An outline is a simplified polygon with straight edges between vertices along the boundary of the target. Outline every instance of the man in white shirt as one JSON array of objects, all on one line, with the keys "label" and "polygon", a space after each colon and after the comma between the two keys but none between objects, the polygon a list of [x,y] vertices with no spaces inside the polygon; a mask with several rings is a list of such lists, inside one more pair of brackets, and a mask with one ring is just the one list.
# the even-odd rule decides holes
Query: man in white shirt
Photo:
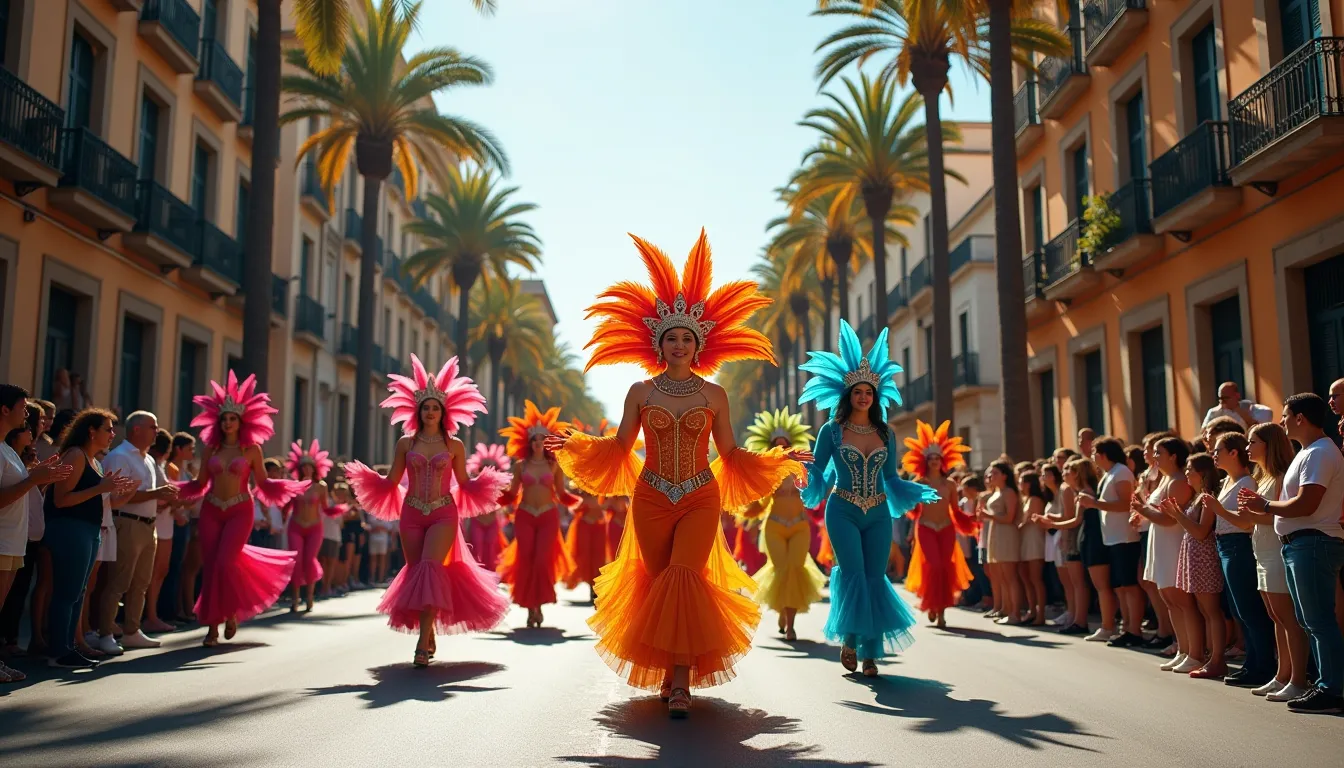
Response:
[{"label": "man in white shirt", "polygon": [[[141,626],[147,591],[152,579],[156,547],[155,526],[159,503],[173,501],[177,495],[177,486],[160,484],[155,459],[147,453],[157,436],[158,426],[155,414],[137,410],[125,420],[125,440],[109,453],[104,463],[106,471],[118,470],[137,481],[137,492],[113,511],[117,545],[117,559],[111,564],[109,581],[100,598],[98,650],[111,655],[121,654],[123,648],[154,648],[161,644],[142,633]],[[120,645],[113,636],[115,615],[124,595],[123,637]]]},{"label": "man in white shirt", "polygon": [[1344,456],[1324,431],[1331,414],[1324,400],[1314,394],[1297,394],[1286,400],[1281,422],[1289,437],[1304,446],[1292,461],[1285,476],[1279,500],[1272,502],[1245,488],[1238,496],[1239,504],[1251,510],[1275,515],[1274,531],[1279,535],[1297,620],[1310,635],[1319,676],[1309,692],[1288,702],[1289,710],[1316,713],[1344,713],[1344,636],[1335,620],[1335,588],[1344,564],[1344,529],[1340,518],[1344,500]]},{"label": "man in white shirt", "polygon": [[1272,421],[1273,413],[1269,407],[1254,403],[1249,400],[1243,400],[1238,385],[1230,381],[1220,385],[1218,391],[1219,404],[1207,411],[1201,426],[1201,431],[1217,418],[1225,417],[1236,420],[1245,430],[1256,424]]}]

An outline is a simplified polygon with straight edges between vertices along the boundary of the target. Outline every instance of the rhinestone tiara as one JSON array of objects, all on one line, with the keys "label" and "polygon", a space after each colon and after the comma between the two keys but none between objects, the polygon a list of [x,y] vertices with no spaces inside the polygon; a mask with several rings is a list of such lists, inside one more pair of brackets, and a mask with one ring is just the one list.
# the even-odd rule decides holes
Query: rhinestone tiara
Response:
[{"label": "rhinestone tiara", "polygon": [[844,388],[847,390],[859,383],[867,383],[876,390],[880,388],[880,378],[871,368],[869,361],[866,356],[861,362],[858,368],[845,374],[843,380]]},{"label": "rhinestone tiara", "polygon": [[661,298],[656,300],[656,310],[658,317],[646,317],[642,320],[652,333],[652,345],[657,350],[660,340],[665,332],[673,328],[684,328],[693,331],[701,345],[715,325],[715,321],[701,321],[706,306],[702,300],[688,308],[684,294],[679,292],[670,308]]},{"label": "rhinestone tiara", "polygon": [[770,436],[770,441],[772,442],[777,439],[782,438],[792,441],[791,435],[789,433],[785,428],[781,427],[773,431]]},{"label": "rhinestone tiara", "polygon": [[442,403],[446,400],[445,392],[440,391],[432,382],[423,389],[415,391],[415,401],[417,408],[426,400],[432,399]]},{"label": "rhinestone tiara", "polygon": [[219,408],[220,414],[228,413],[232,413],[240,416],[244,414],[245,410],[244,406],[233,399],[229,397],[225,397],[222,402]]},{"label": "rhinestone tiara", "polygon": [[536,436],[549,436],[551,433],[549,429],[545,426],[540,424],[536,424],[528,429],[528,434],[529,438]]}]

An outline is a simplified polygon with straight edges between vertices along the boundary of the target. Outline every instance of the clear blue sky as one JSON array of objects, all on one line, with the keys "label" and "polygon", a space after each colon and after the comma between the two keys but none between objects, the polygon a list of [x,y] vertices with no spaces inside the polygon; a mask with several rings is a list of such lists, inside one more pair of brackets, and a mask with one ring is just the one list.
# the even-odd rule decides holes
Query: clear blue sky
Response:
[{"label": "clear blue sky", "polygon": [[[579,351],[593,328],[582,316],[596,293],[614,280],[645,277],[627,233],[631,231],[663,247],[678,265],[704,226],[715,254],[716,281],[745,277],[765,240],[764,224],[780,212],[772,191],[786,180],[816,136],[796,124],[807,110],[822,104],[813,75],[816,43],[839,24],[809,16],[815,0],[501,0],[495,17],[479,17],[467,0],[429,0],[423,13],[420,45],[447,45],[489,62],[497,76],[493,85],[450,93],[439,100],[442,112],[471,118],[495,133],[508,153],[519,198],[541,206],[530,218],[545,243],[545,260],[541,272],[560,318],[557,334]],[[988,120],[988,89],[954,68],[955,109],[944,104],[944,115],[967,120]],[[637,368],[606,367],[589,373],[590,389],[616,418],[628,387],[639,375]]]}]

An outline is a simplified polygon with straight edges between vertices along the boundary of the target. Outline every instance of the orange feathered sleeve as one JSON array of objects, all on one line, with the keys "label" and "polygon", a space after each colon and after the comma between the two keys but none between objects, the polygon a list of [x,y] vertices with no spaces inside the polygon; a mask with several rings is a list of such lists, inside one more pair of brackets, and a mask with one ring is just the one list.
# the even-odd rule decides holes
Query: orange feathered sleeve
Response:
[{"label": "orange feathered sleeve", "polygon": [[642,465],[639,457],[625,448],[615,436],[598,437],[576,432],[569,436],[563,449],[556,453],[556,460],[568,478],[579,488],[594,495],[617,496],[629,496],[633,495]]},{"label": "orange feathered sleeve", "polygon": [[801,463],[789,458],[783,448],[773,448],[767,452],[757,453],[739,447],[726,455],[715,460],[711,468],[718,481],[721,507],[727,510],[739,510],[774,493],[781,483],[791,475],[801,482],[806,482],[806,472]]}]

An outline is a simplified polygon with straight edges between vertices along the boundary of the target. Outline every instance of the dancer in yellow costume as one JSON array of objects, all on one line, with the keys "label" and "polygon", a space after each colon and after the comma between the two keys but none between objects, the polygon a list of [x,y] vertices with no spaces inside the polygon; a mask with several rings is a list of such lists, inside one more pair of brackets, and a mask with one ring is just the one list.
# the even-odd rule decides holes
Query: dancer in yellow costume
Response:
[{"label": "dancer in yellow costume", "polygon": [[[819,600],[825,578],[810,556],[811,531],[809,514],[802,501],[800,491],[795,483],[783,483],[764,504],[765,521],[761,532],[761,548],[767,555],[767,563],[753,575],[758,587],[755,600],[779,614],[779,630],[789,642],[797,639],[794,623],[797,612],[806,612],[811,604]],[[783,410],[759,412],[753,425],[748,428],[744,447],[761,453],[774,448],[807,450],[812,442],[810,430],[799,415]]]},{"label": "dancer in yellow costume", "polygon": [[[732,360],[774,360],[769,339],[743,324],[754,312],[770,303],[749,280],[730,283],[711,291],[711,252],[703,230],[679,277],[667,255],[642,239],[633,238],[651,278],[651,287],[623,281],[604,291],[588,314],[602,320],[589,346],[596,347],[587,366],[634,362],[654,377],[631,386],[616,436],[602,437],[573,432],[545,443],[577,486],[593,494],[633,496],[627,531],[617,555],[595,582],[596,612],[589,622],[598,637],[597,652],[633,686],[662,692],[672,717],[686,717],[691,705],[690,688],[716,685],[734,677],[733,664],[748,651],[760,616],[758,606],[741,592],[754,592],[754,582],[733,562],[721,530],[719,511],[740,508],[771,494],[787,476],[805,477],[800,461],[811,458],[807,451],[752,452],[736,445],[725,390],[702,379]],[[632,449],[642,429],[647,454],[642,466]],[[708,448],[711,435],[721,456],[710,465]]]}]

